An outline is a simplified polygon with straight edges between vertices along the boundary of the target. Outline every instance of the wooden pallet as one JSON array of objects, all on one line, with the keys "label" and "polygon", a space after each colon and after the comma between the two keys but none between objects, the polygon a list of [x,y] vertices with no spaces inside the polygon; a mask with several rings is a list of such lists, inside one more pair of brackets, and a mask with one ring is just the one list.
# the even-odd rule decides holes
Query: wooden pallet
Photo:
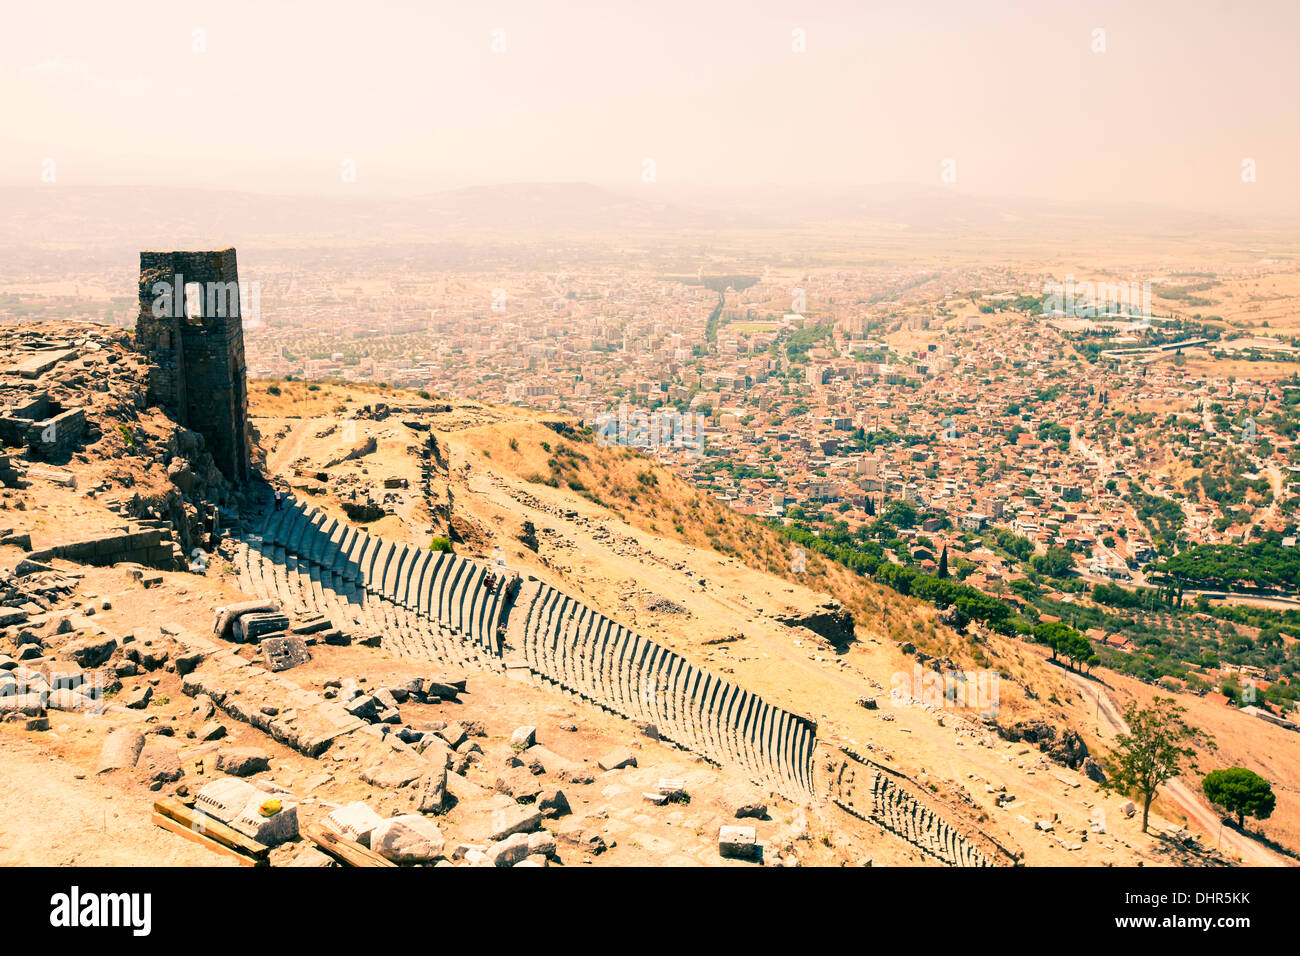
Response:
[{"label": "wooden pallet", "polygon": [[268,866],[270,848],[235,830],[224,823],[174,799],[164,798],[155,802],[151,819],[154,824],[198,844],[220,855],[233,859],[241,865],[253,867]]}]

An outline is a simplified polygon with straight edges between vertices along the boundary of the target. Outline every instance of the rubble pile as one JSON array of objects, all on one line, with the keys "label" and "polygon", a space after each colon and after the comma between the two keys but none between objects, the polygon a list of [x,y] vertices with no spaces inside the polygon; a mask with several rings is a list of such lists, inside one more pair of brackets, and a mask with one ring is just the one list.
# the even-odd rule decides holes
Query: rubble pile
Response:
[{"label": "rubble pile", "polygon": [[77,491],[126,519],[167,530],[182,555],[214,546],[223,526],[237,525],[244,497],[222,477],[201,434],[178,425],[149,402],[149,363],[133,348],[127,332],[96,325],[72,326],[67,323],[40,323],[0,329],[0,485],[32,492],[42,481]]}]

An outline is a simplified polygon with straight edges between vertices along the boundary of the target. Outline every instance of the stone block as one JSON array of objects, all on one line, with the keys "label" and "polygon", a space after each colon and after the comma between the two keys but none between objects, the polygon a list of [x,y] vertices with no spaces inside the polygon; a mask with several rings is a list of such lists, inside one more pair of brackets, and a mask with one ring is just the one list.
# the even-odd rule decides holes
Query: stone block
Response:
[{"label": "stone block", "polygon": [[101,773],[117,769],[131,768],[135,766],[144,746],[144,735],[135,728],[123,727],[112,731],[106,738],[101,750],[96,772]]},{"label": "stone block", "polygon": [[178,748],[175,744],[154,739],[143,747],[135,766],[135,771],[138,776],[156,789],[162,784],[179,780],[183,774]]},{"label": "stone block", "polygon": [[493,841],[500,841],[513,834],[530,832],[540,827],[542,816],[536,808],[517,805],[493,812],[489,837]]},{"label": "stone block", "polygon": [[374,827],[370,840],[370,848],[385,858],[398,863],[424,863],[433,861],[443,855],[445,842],[440,830],[435,823],[417,814],[400,816],[383,821]]},{"label": "stone block", "polygon": [[260,644],[264,659],[264,666],[273,673],[290,669],[311,660],[311,656],[302,638],[295,636],[264,638]]},{"label": "stone block", "polygon": [[737,788],[725,790],[720,799],[723,808],[732,816],[736,818],[765,818],[768,809],[766,802],[751,792]]},{"label": "stone block", "polygon": [[228,748],[217,753],[216,770],[234,777],[246,777],[269,770],[269,759],[264,751],[253,747]]},{"label": "stone block", "polygon": [[232,639],[237,643],[257,643],[263,636],[287,631],[289,625],[289,619],[285,614],[278,612],[259,611],[243,614],[236,618],[231,628]]},{"label": "stone block", "polygon": [[378,764],[362,770],[360,779],[374,786],[387,789],[395,789],[404,787],[422,778],[431,768],[419,758],[393,754]]},{"label": "stone block", "polygon": [[366,846],[370,846],[371,836],[376,827],[383,823],[384,819],[365,803],[357,801],[335,809],[322,820],[323,825],[333,833]]},{"label": "stone block", "polygon": [[638,766],[635,755],[629,750],[625,748],[616,748],[598,759],[598,765],[602,771],[609,771]]},{"label": "stone block", "polygon": [[275,797],[245,781],[227,777],[212,782],[200,790],[196,797],[195,808],[221,821],[242,833],[268,846],[275,846],[298,837],[297,804],[283,795]]},{"label": "stone block", "polygon": [[244,614],[264,612],[281,612],[281,602],[272,599],[243,602],[217,608],[214,617],[213,633],[217,637],[224,640],[230,639],[231,631],[235,621]]},{"label": "stone block", "polygon": [[757,841],[756,831],[754,827],[726,825],[719,828],[718,842],[720,855],[726,858],[753,860],[758,858],[761,854],[761,848]]},{"label": "stone block", "polygon": [[516,832],[490,845],[485,852],[492,865],[498,867],[512,866],[526,859],[530,854],[530,836],[521,832]]}]

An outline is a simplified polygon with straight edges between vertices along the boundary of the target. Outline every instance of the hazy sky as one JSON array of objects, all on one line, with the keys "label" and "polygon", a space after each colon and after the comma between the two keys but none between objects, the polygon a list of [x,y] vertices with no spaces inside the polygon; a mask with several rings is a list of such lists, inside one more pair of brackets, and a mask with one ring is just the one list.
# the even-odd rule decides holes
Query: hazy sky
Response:
[{"label": "hazy sky", "polygon": [[[1299,2],[1276,2],[994,2],[974,0],[819,3],[718,0],[711,2],[361,2],[262,0],[55,3],[9,4],[0,50],[0,180],[39,185],[44,160],[54,159],[57,185],[135,183],[361,195],[417,193],[470,184],[531,180],[639,184],[648,158],[660,184],[940,184],[944,159],[955,160],[956,190],[1090,201],[1144,200],[1198,208],[1300,212]],[[1258,182],[1242,183],[1242,162],[1254,159]],[[796,28],[804,31],[807,52],[793,52]],[[343,161],[355,163],[356,182],[344,182]],[[1092,52],[1101,28],[1106,52]]]}]

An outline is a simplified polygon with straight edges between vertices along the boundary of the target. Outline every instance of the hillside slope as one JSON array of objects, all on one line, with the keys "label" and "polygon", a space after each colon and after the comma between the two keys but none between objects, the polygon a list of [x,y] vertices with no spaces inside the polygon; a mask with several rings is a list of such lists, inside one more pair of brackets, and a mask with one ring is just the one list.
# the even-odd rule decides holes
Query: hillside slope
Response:
[{"label": "hillside slope", "polygon": [[[958,805],[971,806],[975,816],[1033,863],[1090,863],[1098,844],[1067,852],[1104,806],[1111,831],[1120,826],[1119,799],[1101,794],[1087,777],[1045,759],[1030,745],[997,739],[981,712],[934,705],[896,706],[890,690],[918,691],[936,662],[979,673],[983,667],[998,673],[995,721],[1004,729],[1045,724],[1074,731],[1096,753],[1106,738],[1093,719],[1094,703],[1034,647],[983,632],[959,633],[939,621],[936,609],[897,594],[812,554],[802,575],[791,570],[790,544],[769,529],[702,495],[645,456],[624,449],[600,447],[571,424],[518,410],[325,383],[282,382],[253,388],[253,413],[263,434],[272,438],[274,468],[323,510],[342,509],[362,485],[405,476],[411,487],[370,493],[387,513],[370,524],[371,531],[426,547],[434,535],[453,538],[457,552],[502,561],[512,570],[550,583],[691,660],[817,722],[819,738],[857,749]],[[838,603],[853,614],[855,641],[837,644],[790,621],[820,621]],[[1076,837],[1065,841],[1033,829],[1033,821],[1059,815]],[[1148,837],[1114,853],[1147,852],[1159,860],[1169,849]],[[1007,811],[994,802],[1004,785],[1019,798]],[[373,436],[374,448],[347,462],[328,464],[351,450],[367,449]],[[935,659],[922,668],[906,644]],[[1168,815],[1182,823],[1181,810],[1171,804]],[[874,711],[859,705],[861,698],[875,698]]]},{"label": "hillside slope", "polygon": [[[146,403],[147,371],[119,332],[62,324],[4,331],[0,339],[0,385],[10,406],[84,418],[84,427],[51,448],[9,446],[0,473],[0,682],[0,773],[17,782],[39,772],[41,754],[71,771],[40,785],[82,807],[114,797],[117,818],[54,861],[129,864],[152,859],[149,805],[156,795],[192,796],[214,777],[243,766],[256,786],[296,801],[304,824],[358,799],[387,816],[425,806],[428,762],[411,744],[447,755],[446,795],[432,811],[448,846],[488,847],[492,821],[562,789],[566,810],[536,833],[541,861],[606,864],[719,864],[717,828],[752,806],[766,863],[931,865],[979,854],[985,862],[1084,865],[1214,861],[1207,848],[1140,833],[1117,799],[1026,741],[1049,728],[1077,754],[1106,740],[1096,702],[1033,647],[944,625],[934,610],[811,555],[799,573],[781,536],[703,496],[643,455],[597,445],[571,424],[524,411],[419,394],[328,383],[256,382],[249,388],[256,463],[290,504],[274,509],[266,484],[233,489],[214,469],[201,439]],[[686,696],[677,712],[653,702],[658,726],[582,691],[583,683],[607,679],[596,659],[524,665],[524,638],[544,593],[563,594],[569,607],[608,625],[677,674],[707,675],[751,702],[780,715],[782,732],[814,730],[816,748],[765,777],[750,723],[710,726],[711,741],[692,734]],[[415,590],[376,551],[422,567],[456,567],[458,593],[502,608],[501,594],[483,586],[487,570],[523,594],[494,653],[490,628],[465,645],[470,627],[411,600]],[[219,640],[208,633],[218,607],[275,596],[311,653],[281,673],[268,648]],[[31,863],[70,823],[57,813],[21,816],[24,839],[0,844],[0,862]],[[930,692],[938,669],[963,669],[988,695],[963,707]],[[343,707],[366,687],[392,711],[362,720]],[[138,761],[106,770],[115,741],[139,733]],[[680,779],[690,798],[657,807],[642,795]],[[1295,817],[1287,790],[1270,834],[1286,843]],[[274,851],[273,864],[315,858],[296,841]],[[340,546],[365,540],[377,578]],[[913,824],[938,820],[944,846],[913,835]],[[1268,757],[1264,770],[1288,781],[1295,770],[1285,757]],[[165,859],[216,863],[169,844]],[[518,727],[534,727],[535,747],[516,745]],[[1156,808],[1175,821],[1183,811],[1172,800]],[[1143,690],[1112,683],[1117,701]],[[126,542],[141,542],[137,559],[123,560]],[[455,559],[428,550],[443,538]]]}]

